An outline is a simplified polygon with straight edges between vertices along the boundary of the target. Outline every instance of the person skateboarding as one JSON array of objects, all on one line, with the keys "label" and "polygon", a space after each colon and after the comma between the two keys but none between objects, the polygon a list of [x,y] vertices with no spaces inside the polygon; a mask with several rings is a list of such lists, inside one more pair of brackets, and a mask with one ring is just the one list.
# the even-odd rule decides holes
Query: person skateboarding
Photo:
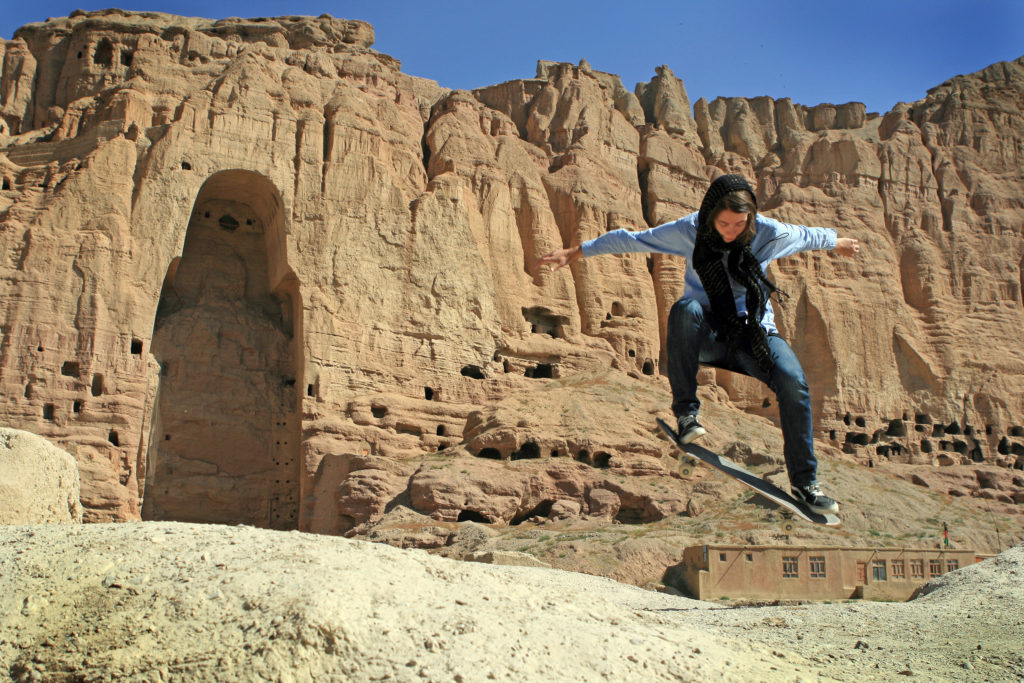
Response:
[{"label": "person skateboarding", "polygon": [[537,262],[556,270],[583,257],[632,252],[659,252],[687,258],[684,293],[671,309],[668,322],[667,349],[668,372],[680,443],[688,444],[707,432],[698,420],[697,373],[700,362],[751,376],[765,383],[777,394],[787,470],[793,495],[817,513],[836,513],[840,505],[822,491],[817,479],[810,396],[803,368],[789,345],[778,334],[770,297],[783,295],[764,273],[770,261],[808,250],[832,250],[842,256],[855,257],[861,249],[857,238],[838,238],[835,229],[792,225],[758,214],[755,192],[743,177],[727,173],[712,181],[697,212],[641,232],[618,229],[582,243],[543,255]]}]

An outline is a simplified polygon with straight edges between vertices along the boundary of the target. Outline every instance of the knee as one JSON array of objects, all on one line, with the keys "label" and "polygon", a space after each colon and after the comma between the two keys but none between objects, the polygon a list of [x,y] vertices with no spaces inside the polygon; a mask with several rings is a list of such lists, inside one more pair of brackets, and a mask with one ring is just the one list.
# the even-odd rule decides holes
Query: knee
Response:
[{"label": "knee", "polygon": [[680,325],[686,327],[699,325],[703,321],[704,315],[703,309],[699,302],[693,299],[685,298],[681,298],[671,307],[669,318],[670,325],[674,327]]},{"label": "knee", "polygon": [[776,391],[777,399],[780,403],[788,402],[805,402],[809,400],[810,394],[808,385],[804,373],[799,368],[795,371],[785,373],[775,381],[777,385]]}]

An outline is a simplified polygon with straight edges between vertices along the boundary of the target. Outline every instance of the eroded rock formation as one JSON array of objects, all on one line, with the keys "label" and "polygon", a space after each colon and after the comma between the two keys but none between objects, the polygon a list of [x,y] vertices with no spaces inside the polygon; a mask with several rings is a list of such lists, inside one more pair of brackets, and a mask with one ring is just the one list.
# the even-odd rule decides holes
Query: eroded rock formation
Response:
[{"label": "eroded rock formation", "polygon": [[15,429],[0,428],[0,525],[24,525],[58,523],[81,523],[80,480],[77,463],[73,457],[35,434]]},{"label": "eroded rock formation", "polygon": [[[1024,60],[1002,63],[939,85],[924,100],[872,115],[860,103],[808,107],[770,98],[699,100],[692,109],[683,84],[667,66],[630,92],[617,77],[580,65],[540,62],[536,76],[465,93],[401,73],[399,61],[374,51],[370,25],[328,17],[214,21],[112,10],[29,24],[0,45],[0,325],[0,410],[5,424],[41,434],[74,454],[79,463],[87,521],[180,518],[341,533],[384,514],[399,501],[443,521],[514,521],[553,510],[641,522],[688,509],[685,495],[653,495],[618,481],[665,478],[668,447],[652,428],[652,417],[669,406],[662,376],[666,311],[681,291],[685,262],[660,256],[601,257],[553,273],[535,268],[538,255],[618,227],[642,229],[695,210],[710,178],[725,170],[756,180],[763,211],[787,222],[837,227],[865,245],[856,262],[814,252],[784,261],[771,274],[790,297],[777,318],[808,370],[821,445],[865,463],[880,458],[931,465],[975,462],[1020,469],[1024,453],[1024,354],[1017,338],[1024,321],[1024,158]],[[775,413],[770,394],[753,380],[707,369],[702,375],[708,402],[753,415],[733,436],[758,433]]]}]

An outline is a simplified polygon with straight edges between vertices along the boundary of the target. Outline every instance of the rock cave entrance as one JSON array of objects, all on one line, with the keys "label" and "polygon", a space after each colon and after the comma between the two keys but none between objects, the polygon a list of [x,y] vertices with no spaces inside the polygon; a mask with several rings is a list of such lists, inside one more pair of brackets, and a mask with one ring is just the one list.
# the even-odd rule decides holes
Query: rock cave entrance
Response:
[{"label": "rock cave entrance", "polygon": [[168,267],[156,315],[151,350],[160,367],[159,387],[153,415],[143,507],[143,519],[240,524],[279,529],[297,529],[300,491],[301,399],[297,387],[303,387],[302,305],[297,278],[287,264],[283,204],[278,190],[263,175],[239,170],[216,173],[207,180],[198,193],[187,228],[182,254]]}]

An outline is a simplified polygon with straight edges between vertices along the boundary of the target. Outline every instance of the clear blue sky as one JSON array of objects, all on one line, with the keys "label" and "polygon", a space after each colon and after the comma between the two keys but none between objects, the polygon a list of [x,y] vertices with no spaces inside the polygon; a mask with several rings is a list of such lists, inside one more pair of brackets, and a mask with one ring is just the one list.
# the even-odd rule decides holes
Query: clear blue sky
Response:
[{"label": "clear blue sky", "polygon": [[[195,0],[125,0],[117,7],[212,18],[318,14],[368,21],[376,30],[375,49],[401,60],[405,73],[432,79],[446,87],[469,89],[535,75],[537,59],[576,63],[585,57],[594,69],[619,74],[628,89],[653,77],[655,67],[666,63],[684,82],[691,100],[721,96],[789,98],[803,105],[864,101],[869,111],[886,112],[898,102],[922,99],[927,90],[953,76],[977,71],[992,63],[1024,56],[1024,0],[652,0],[507,0],[351,0],[347,2],[298,0],[286,3],[261,0],[202,2]],[[74,11],[109,8],[115,0],[1,0],[0,37],[10,39],[18,26]]]}]

